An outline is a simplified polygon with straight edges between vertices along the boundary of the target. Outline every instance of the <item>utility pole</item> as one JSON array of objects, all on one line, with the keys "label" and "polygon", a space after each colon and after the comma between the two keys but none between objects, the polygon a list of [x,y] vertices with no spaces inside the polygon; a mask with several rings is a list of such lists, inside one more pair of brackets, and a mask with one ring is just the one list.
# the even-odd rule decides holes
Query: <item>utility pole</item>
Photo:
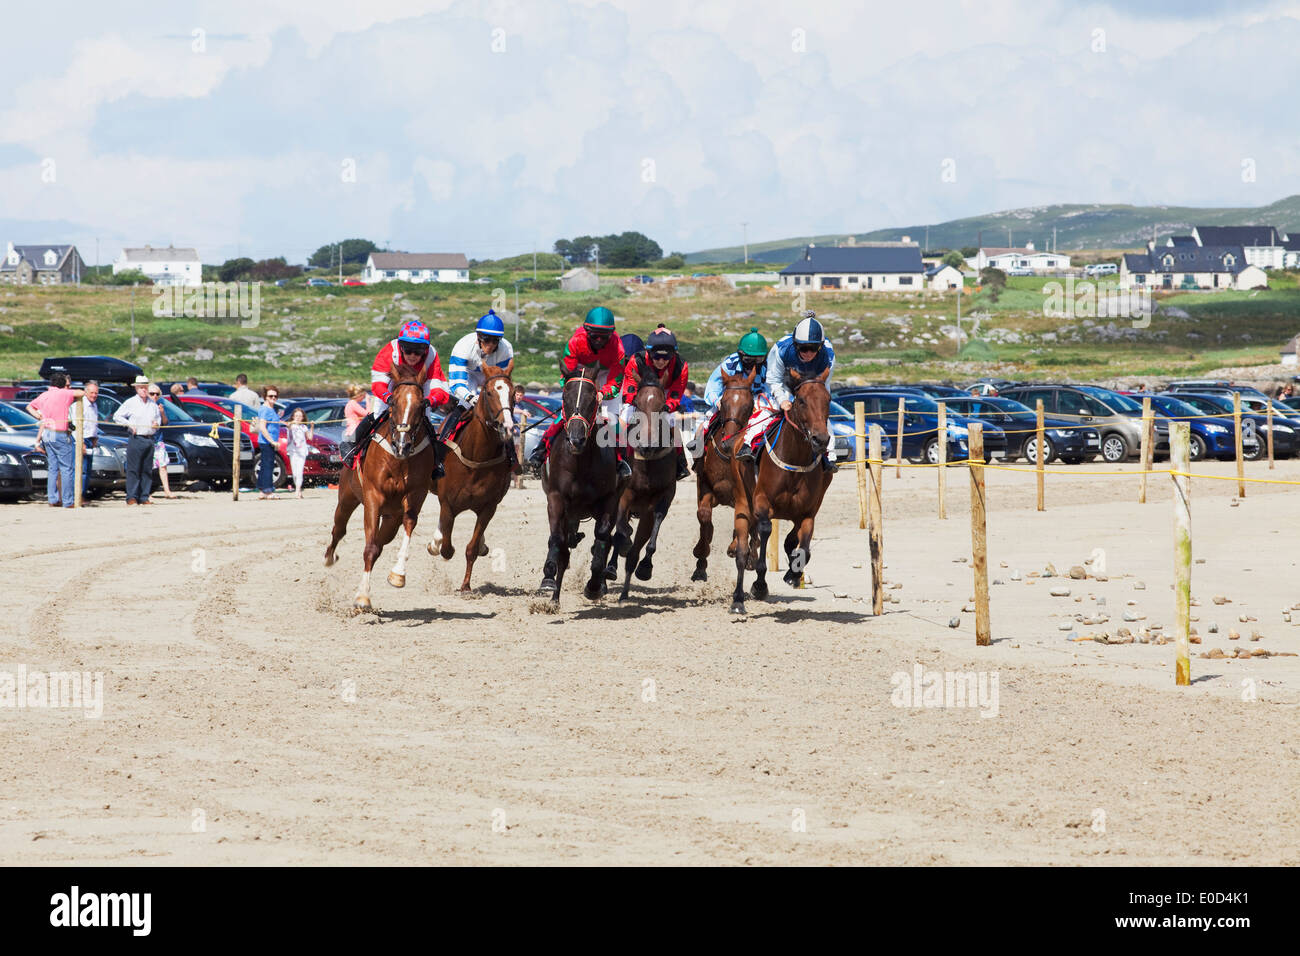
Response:
[{"label": "utility pole", "polygon": [[337,244],[339,260],[338,265],[338,281],[341,286],[342,282],[342,263],[341,243]]},{"label": "utility pole", "polygon": [[1057,252],[1057,227],[1053,226],[1053,235],[1052,250],[1054,254]]},{"label": "utility pole", "polygon": [[131,298],[131,352],[133,363],[136,357],[135,313],[135,294],[138,283],[132,283]]},{"label": "utility pole", "polygon": [[533,280],[535,284],[537,280],[537,259],[536,242],[535,240],[533,255]]},{"label": "utility pole", "polygon": [[927,224],[925,235],[925,243],[924,252],[928,252],[930,248],[929,243],[929,227]]},{"label": "utility pole", "polygon": [[744,255],[744,262],[747,266],[748,262],[747,237],[747,222],[742,222]]},{"label": "utility pole", "polygon": [[99,280],[100,264],[100,254],[99,244],[100,240],[97,236],[95,240],[96,244],[96,279]]}]

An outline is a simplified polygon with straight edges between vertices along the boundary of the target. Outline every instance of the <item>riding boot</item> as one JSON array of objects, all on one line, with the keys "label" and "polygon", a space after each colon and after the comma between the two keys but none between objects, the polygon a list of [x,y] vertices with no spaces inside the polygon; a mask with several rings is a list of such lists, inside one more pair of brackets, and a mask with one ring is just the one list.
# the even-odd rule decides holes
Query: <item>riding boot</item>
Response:
[{"label": "riding boot", "polygon": [[821,459],[822,466],[822,470],[828,472],[835,472],[839,469],[837,463],[826,456],[824,454]]},{"label": "riding boot", "polygon": [[547,456],[549,452],[549,443],[544,436],[534,448],[528,457],[527,462],[538,474],[544,465]]},{"label": "riding boot", "polygon": [[676,480],[679,481],[689,476],[690,470],[686,458],[685,452],[683,448],[676,449],[677,469]]},{"label": "riding boot", "polygon": [[617,475],[619,479],[630,479],[632,472],[631,466],[624,456],[624,449],[620,447],[616,450],[617,462]]},{"label": "riding boot", "polygon": [[375,427],[376,419],[373,413],[367,413],[358,423],[351,438],[345,437],[340,444],[340,455],[344,463],[348,463],[357,449],[364,449],[364,444],[369,438]]},{"label": "riding boot", "polygon": [[445,477],[445,472],[443,463],[449,447],[440,440],[433,442],[435,457],[435,462],[432,474],[434,481]]},{"label": "riding boot", "polygon": [[747,441],[742,438],[735,452],[735,457],[738,461],[742,461],[752,463],[755,459],[755,452],[753,446]]}]

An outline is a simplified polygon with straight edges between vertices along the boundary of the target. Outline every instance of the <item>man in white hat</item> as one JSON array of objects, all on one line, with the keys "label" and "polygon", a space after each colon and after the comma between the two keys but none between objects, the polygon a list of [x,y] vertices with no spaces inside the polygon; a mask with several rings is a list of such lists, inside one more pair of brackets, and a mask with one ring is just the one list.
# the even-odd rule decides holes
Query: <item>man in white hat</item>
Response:
[{"label": "man in white hat", "polygon": [[150,379],[140,374],[134,381],[135,395],[121,404],[113,415],[114,422],[127,428],[130,433],[126,459],[126,489],[128,506],[148,504],[152,486],[153,457],[157,431],[161,424],[160,406],[149,396]]}]

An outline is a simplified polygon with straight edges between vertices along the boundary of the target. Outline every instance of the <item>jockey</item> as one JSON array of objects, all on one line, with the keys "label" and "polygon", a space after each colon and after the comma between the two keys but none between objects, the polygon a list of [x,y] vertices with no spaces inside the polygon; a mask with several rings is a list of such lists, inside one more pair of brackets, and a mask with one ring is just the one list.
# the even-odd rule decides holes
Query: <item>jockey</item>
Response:
[{"label": "jockey", "polygon": [[751,369],[757,368],[751,388],[755,400],[754,414],[767,414],[776,407],[767,383],[767,363],[768,343],[755,326],[741,338],[737,350],[726,357],[712,372],[706,384],[703,400],[709,407],[697,431],[701,455],[703,451],[702,437],[707,435],[715,419],[725,385],[722,375],[747,375]]},{"label": "jockey", "polygon": [[[646,347],[629,358],[626,364],[622,397],[624,404],[620,414],[620,422],[626,427],[635,411],[634,405],[639,382],[652,374],[656,377],[665,390],[665,412],[672,414],[678,411],[688,378],[688,364],[679,356],[676,337],[661,323],[650,336]],[[686,458],[674,420],[668,419],[672,425],[677,462],[677,481],[689,476]],[[645,423],[642,427],[654,429],[658,435],[657,423]],[[624,444],[620,442],[620,453],[624,451]]]},{"label": "jockey", "polygon": [[[382,414],[387,410],[392,384],[392,371],[399,364],[423,373],[425,377],[423,390],[430,407],[426,414],[432,417],[432,407],[449,401],[436,348],[432,347],[429,329],[420,320],[409,320],[402,325],[396,338],[381,347],[372,365],[370,411],[358,424],[350,441],[345,440],[339,452],[346,463],[357,449],[363,450]],[[441,458],[436,463],[433,478],[442,477]]]},{"label": "jockey", "polygon": [[[488,313],[480,317],[474,331],[465,335],[454,345],[449,358],[449,380],[451,397],[457,401],[445,417],[440,431],[437,453],[440,464],[447,450],[446,441],[459,423],[473,406],[485,380],[484,365],[505,369],[513,362],[513,348],[504,335],[504,323],[490,308]],[[519,469],[512,442],[505,452],[514,470]]]},{"label": "jockey", "polygon": [[[561,360],[561,369],[566,377],[576,373],[586,366],[594,363],[600,366],[596,381],[601,403],[599,414],[608,422],[617,419],[625,358],[621,339],[614,334],[614,314],[607,308],[599,306],[589,310],[582,326],[575,330],[568,342]],[[530,456],[529,464],[540,470],[549,452],[552,440],[565,428],[562,418],[556,417]],[[619,457],[619,477],[630,477],[630,466]]]},{"label": "jockey", "polygon": [[[773,346],[767,357],[766,384],[783,415],[791,408],[792,396],[785,382],[790,370],[798,371],[802,378],[816,377],[834,366],[834,351],[813,311],[808,310],[791,335],[786,335]],[[737,454],[738,459],[754,460],[754,446],[765,431],[770,420],[756,422],[752,420]],[[828,447],[822,462],[823,470],[832,471],[836,470],[833,442]],[[833,372],[827,372],[826,382],[828,386]]]}]

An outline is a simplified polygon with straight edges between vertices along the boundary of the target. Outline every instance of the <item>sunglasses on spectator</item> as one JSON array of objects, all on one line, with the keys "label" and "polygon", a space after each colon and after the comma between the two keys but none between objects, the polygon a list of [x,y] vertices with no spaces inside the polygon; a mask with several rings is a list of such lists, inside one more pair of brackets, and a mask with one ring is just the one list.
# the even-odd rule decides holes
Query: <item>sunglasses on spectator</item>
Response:
[{"label": "sunglasses on spectator", "polygon": [[268,392],[266,396],[267,400],[276,400],[278,397],[278,393],[274,392]]}]

